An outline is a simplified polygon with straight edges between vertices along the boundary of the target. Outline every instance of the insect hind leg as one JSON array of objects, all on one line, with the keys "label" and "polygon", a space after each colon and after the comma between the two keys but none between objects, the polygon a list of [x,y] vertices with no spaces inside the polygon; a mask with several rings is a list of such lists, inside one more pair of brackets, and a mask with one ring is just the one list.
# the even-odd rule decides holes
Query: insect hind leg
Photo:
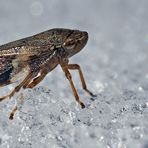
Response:
[{"label": "insect hind leg", "polygon": [[30,72],[29,73],[26,77],[19,85],[15,87],[13,91],[9,94],[0,98],[0,102],[6,99],[6,98],[10,98],[17,92],[25,85],[29,83],[32,79],[34,73]]},{"label": "insect hind leg", "polygon": [[32,82],[28,83],[28,84],[23,86],[24,90],[26,88],[33,88],[34,87],[42,81],[46,75],[47,75],[48,71],[47,69],[41,69],[40,72],[40,76],[37,77],[32,80]]},{"label": "insect hind leg", "polygon": [[11,112],[9,116],[9,118],[11,121],[12,119],[13,121],[14,115],[18,109],[18,107],[16,105]]},{"label": "insect hind leg", "polygon": [[[9,118],[11,120],[13,120],[15,114],[18,109],[18,108],[17,104],[12,110],[10,113]],[[20,99],[21,103],[23,102],[24,98],[22,92],[21,95],[19,99]]]}]

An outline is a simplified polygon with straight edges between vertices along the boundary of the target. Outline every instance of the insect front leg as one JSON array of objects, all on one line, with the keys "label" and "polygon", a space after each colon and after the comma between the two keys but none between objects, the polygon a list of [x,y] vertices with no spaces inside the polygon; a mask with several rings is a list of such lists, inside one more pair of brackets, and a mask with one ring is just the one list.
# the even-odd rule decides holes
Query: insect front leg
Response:
[{"label": "insect front leg", "polygon": [[13,91],[9,94],[0,98],[0,101],[2,101],[7,98],[9,97],[10,98],[17,92],[21,89],[21,87],[29,83],[32,79],[34,73],[30,72],[29,73],[26,77],[19,85],[15,87]]},{"label": "insect front leg", "polygon": [[66,77],[69,81],[74,95],[77,102],[80,104],[81,108],[85,108],[85,105],[84,104],[80,99],[77,92],[73,82],[72,79],[72,77],[69,71],[68,72],[68,68],[67,65],[63,64],[60,64],[64,72]]},{"label": "insect front leg", "polygon": [[93,97],[95,96],[91,91],[87,89],[87,86],[82,72],[81,67],[77,64],[68,64],[68,69],[73,70],[78,70],[81,82],[82,86],[82,87],[87,93]]}]

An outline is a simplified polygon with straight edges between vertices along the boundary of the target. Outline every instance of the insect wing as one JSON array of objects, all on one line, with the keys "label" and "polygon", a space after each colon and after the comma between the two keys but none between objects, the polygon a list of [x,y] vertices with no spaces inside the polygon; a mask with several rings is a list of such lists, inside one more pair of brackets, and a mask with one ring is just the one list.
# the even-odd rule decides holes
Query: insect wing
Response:
[{"label": "insect wing", "polygon": [[49,61],[51,57],[52,58],[54,54],[54,50],[49,50],[50,48],[50,46],[35,47],[36,46],[22,46],[21,48],[17,47],[11,49],[5,50],[1,50],[0,53],[0,86],[2,86],[10,84],[15,82],[23,78],[29,73],[31,67],[33,71],[34,70],[38,69],[39,67],[47,61],[47,58]]},{"label": "insect wing", "polygon": [[29,72],[29,67],[28,69],[27,64],[25,65],[26,64],[22,64],[25,66],[21,66],[21,63],[17,63],[20,62],[16,59],[12,59],[7,57],[8,58],[0,58],[0,86],[4,86],[15,82],[22,79]]},{"label": "insect wing", "polygon": [[10,75],[13,69],[13,67],[10,59],[2,58],[0,58],[0,86],[7,85],[8,82],[9,84]]}]

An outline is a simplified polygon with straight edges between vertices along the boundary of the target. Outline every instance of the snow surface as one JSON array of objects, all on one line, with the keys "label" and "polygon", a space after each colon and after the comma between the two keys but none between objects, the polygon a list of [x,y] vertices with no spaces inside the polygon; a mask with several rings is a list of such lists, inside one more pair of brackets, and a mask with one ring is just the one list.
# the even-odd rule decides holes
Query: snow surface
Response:
[{"label": "snow surface", "polygon": [[[89,32],[89,41],[86,47],[78,54],[70,59],[70,63],[77,63],[81,65],[87,82],[88,87],[98,97],[92,98],[85,94],[81,87],[79,77],[77,72],[72,71],[73,79],[79,94],[81,98],[86,105],[86,109],[81,109],[75,101],[68,82],[59,66],[53,72],[49,73],[43,81],[35,89],[22,91],[25,99],[23,103],[18,102],[19,93],[14,96],[11,100],[6,100],[0,103],[0,148],[134,148],[148,148],[148,0],[142,0],[72,0],[23,0],[25,1],[17,0],[13,1],[7,0],[1,0],[0,9],[0,43],[2,44],[50,29],[59,27],[85,30]],[[10,112],[16,103],[19,105],[19,110],[16,114],[13,121],[8,119]],[[14,87],[11,85],[0,89],[0,96],[7,93]]]}]

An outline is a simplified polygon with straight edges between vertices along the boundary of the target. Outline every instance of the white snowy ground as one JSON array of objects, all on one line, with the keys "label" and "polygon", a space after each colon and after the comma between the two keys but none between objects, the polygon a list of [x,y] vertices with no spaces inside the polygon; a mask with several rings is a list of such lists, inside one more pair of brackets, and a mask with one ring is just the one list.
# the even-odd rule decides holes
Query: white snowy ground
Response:
[{"label": "white snowy ground", "polygon": [[[73,78],[80,96],[85,103],[87,107],[82,110],[75,101],[67,80],[59,67],[58,67],[46,77],[42,83],[32,90],[24,90],[25,101],[20,107],[13,121],[8,120],[9,113],[15,104],[19,94],[15,95],[11,101],[5,101],[0,103],[0,148],[134,148],[148,148],[148,1],[146,0],[71,0],[12,0],[1,0],[0,5],[0,44],[22,38],[46,30],[57,27],[71,28],[89,31],[89,40],[87,46],[78,54],[71,59],[70,63],[77,63],[81,65],[89,88],[98,96],[95,98],[91,98],[85,94],[81,87],[79,77],[77,72],[72,72]],[[11,85],[0,90],[0,96],[9,92],[7,91],[13,88]]]}]

